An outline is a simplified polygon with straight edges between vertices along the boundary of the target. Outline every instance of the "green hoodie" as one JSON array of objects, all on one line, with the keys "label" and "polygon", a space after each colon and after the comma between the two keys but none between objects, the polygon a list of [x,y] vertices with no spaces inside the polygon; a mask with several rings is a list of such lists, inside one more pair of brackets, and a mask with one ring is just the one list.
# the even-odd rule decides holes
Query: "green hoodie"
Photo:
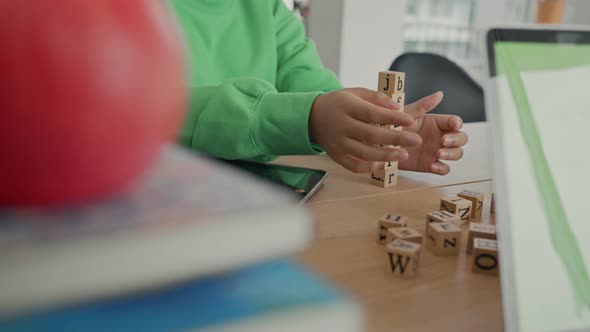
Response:
[{"label": "green hoodie", "polygon": [[323,152],[318,146],[311,143],[308,134],[308,118],[314,99],[324,92],[340,89],[341,85],[333,73],[323,67],[314,45],[305,35],[303,26],[281,0],[170,0],[182,28],[186,42],[191,73],[189,82],[191,98],[189,110],[180,139],[182,145],[215,157],[230,159],[246,159],[262,161],[269,161],[280,155],[317,154]]}]

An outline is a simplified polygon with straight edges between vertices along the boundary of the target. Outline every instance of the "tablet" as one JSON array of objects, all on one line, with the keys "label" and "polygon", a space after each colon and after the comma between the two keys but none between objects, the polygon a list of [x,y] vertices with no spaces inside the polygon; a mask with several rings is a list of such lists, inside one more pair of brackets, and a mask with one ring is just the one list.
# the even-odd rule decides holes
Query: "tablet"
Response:
[{"label": "tablet", "polygon": [[588,211],[590,184],[590,156],[587,152],[590,136],[590,30],[578,29],[558,29],[552,27],[535,29],[527,28],[495,28],[488,31],[486,38],[487,59],[490,78],[486,84],[486,111],[492,131],[496,209],[504,317],[507,331],[590,331],[590,220]]},{"label": "tablet", "polygon": [[301,203],[305,203],[312,199],[324,186],[323,182],[327,176],[327,172],[323,170],[276,164],[262,163],[243,161],[230,161],[224,160],[229,164],[242,170],[252,174],[260,179],[285,188],[297,196]]}]

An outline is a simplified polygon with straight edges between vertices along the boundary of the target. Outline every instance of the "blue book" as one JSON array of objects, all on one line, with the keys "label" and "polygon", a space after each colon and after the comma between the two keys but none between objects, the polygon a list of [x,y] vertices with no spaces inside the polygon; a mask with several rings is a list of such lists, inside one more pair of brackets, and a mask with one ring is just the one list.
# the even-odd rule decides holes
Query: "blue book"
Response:
[{"label": "blue book", "polygon": [[132,297],[107,300],[28,315],[0,321],[0,331],[29,332],[37,331],[60,332],[78,331],[95,332],[137,331],[148,332],[187,331],[337,331],[361,331],[364,327],[362,311],[352,298],[332,286],[298,264],[289,260],[278,260],[182,284],[175,287]]}]

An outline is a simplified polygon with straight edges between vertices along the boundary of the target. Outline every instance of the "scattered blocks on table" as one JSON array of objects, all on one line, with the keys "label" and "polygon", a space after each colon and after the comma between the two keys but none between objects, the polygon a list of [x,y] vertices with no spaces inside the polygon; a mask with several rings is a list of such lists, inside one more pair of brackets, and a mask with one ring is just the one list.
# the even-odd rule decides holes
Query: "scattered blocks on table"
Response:
[{"label": "scattered blocks on table", "polygon": [[488,239],[476,238],[474,240],[473,251],[472,272],[493,275],[498,275],[499,266],[497,246],[497,241]]},{"label": "scattered blocks on table", "polygon": [[496,240],[497,238],[496,230],[496,226],[491,224],[486,224],[471,222],[469,225],[469,230],[467,248],[467,253],[470,255],[473,247],[473,242],[475,238],[481,238],[485,239]]},{"label": "scattered blocks on table", "polygon": [[393,228],[406,227],[408,218],[409,217],[390,214],[386,214],[378,220],[377,237],[377,243],[383,244],[387,242],[387,233],[388,229]]},{"label": "scattered blocks on table", "polygon": [[378,91],[382,92],[386,94],[391,97],[395,93],[404,92],[405,86],[405,73],[401,72],[389,71],[379,72],[378,83]]},{"label": "scattered blocks on table", "polygon": [[397,239],[416,243],[421,245],[423,235],[417,231],[409,227],[402,227],[398,228],[391,228],[387,230],[387,241],[389,242],[393,241]]},{"label": "scattered blocks on table", "polygon": [[421,245],[416,243],[402,240],[395,240],[386,246],[386,249],[388,257],[388,261],[390,268],[392,274],[404,277],[412,277],[416,275],[418,271],[420,257]]},{"label": "scattered blocks on table", "polygon": [[427,224],[432,223],[451,223],[459,225],[463,224],[460,218],[457,214],[451,213],[447,211],[435,211],[433,212],[428,213],[427,218]]},{"label": "scattered blocks on table", "polygon": [[461,228],[455,224],[449,223],[430,223],[427,227],[427,237],[426,241],[428,246],[432,249],[435,255],[458,255],[460,250],[461,238]]},{"label": "scattered blocks on table", "polygon": [[455,196],[452,197],[449,197],[441,199],[440,204],[440,210],[449,212],[455,214],[459,216],[461,220],[462,225],[470,219],[472,205],[471,201]]},{"label": "scattered blocks on table", "polygon": [[478,219],[482,217],[484,199],[484,195],[483,193],[465,190],[460,193],[456,196],[468,200],[472,202],[471,216],[470,217],[474,219]]},{"label": "scattered blocks on table", "polygon": [[398,172],[397,164],[395,167],[390,167],[375,171],[371,175],[371,183],[377,186],[384,187],[389,187],[397,184]]}]

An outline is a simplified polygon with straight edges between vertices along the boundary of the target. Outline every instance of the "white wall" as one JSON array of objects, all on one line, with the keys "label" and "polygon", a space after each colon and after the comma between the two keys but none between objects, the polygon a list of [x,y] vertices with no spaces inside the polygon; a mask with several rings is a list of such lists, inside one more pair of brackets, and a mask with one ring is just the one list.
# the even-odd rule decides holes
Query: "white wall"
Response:
[{"label": "white wall", "polygon": [[406,0],[312,0],[311,5],[311,16],[309,20],[309,35],[316,43],[321,57],[325,65],[336,72],[343,85],[347,87],[363,87],[376,89],[378,72],[388,69],[394,58],[401,54],[403,45],[402,31]]},{"label": "white wall", "polygon": [[340,69],[341,38],[342,32],[343,0],[315,0],[311,2],[311,8],[307,26],[310,38],[314,40],[324,65],[339,75]]},{"label": "white wall", "polygon": [[357,86],[376,89],[378,72],[388,69],[394,58],[401,54],[403,47],[402,31],[406,0],[342,0],[344,5],[343,10],[339,77],[345,87]]},{"label": "white wall", "polygon": [[475,19],[474,21],[477,28],[482,28],[489,27],[493,25],[497,25],[503,23],[507,23],[503,19],[505,18],[507,9],[507,0],[495,0],[493,1],[479,0],[476,2],[475,13]]}]

